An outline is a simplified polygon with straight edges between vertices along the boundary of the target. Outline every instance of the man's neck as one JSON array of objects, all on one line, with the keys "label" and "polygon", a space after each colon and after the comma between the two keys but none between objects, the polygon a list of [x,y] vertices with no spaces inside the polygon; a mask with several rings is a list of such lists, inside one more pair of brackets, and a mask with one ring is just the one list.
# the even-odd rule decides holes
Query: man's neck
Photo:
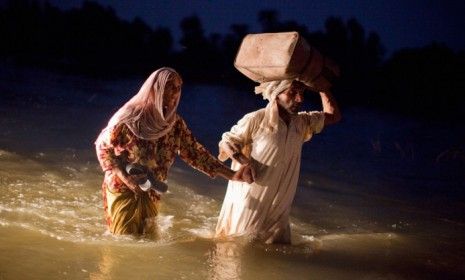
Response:
[{"label": "man's neck", "polygon": [[278,107],[279,117],[287,124],[285,125],[289,125],[291,118],[291,116],[289,112],[281,106],[278,103]]}]

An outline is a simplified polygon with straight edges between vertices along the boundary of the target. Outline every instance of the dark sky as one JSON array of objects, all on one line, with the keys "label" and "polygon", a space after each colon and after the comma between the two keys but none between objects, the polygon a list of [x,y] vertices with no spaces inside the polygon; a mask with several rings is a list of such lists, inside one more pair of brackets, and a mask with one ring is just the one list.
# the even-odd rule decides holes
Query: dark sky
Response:
[{"label": "dark sky", "polygon": [[[200,17],[207,35],[213,32],[225,33],[229,30],[229,26],[234,23],[241,23],[249,25],[251,33],[260,31],[257,21],[258,11],[265,9],[274,9],[279,12],[280,20],[294,20],[307,26],[310,31],[322,30],[327,16],[338,16],[345,20],[354,17],[360,22],[367,32],[373,31],[379,34],[382,42],[389,53],[395,50],[406,47],[421,47],[435,41],[444,43],[455,50],[465,49],[465,1],[459,0],[422,0],[387,1],[375,0],[371,1],[329,0],[310,1],[300,0],[291,1],[265,0],[218,0],[214,1],[198,0],[167,0],[163,1],[147,0],[132,1],[98,0],[101,5],[113,7],[119,17],[130,20],[138,16],[151,26],[162,26],[170,28],[177,41],[180,33],[179,24],[181,19],[187,16],[196,15]],[[81,6],[82,0],[48,0],[53,4],[64,9]]]}]

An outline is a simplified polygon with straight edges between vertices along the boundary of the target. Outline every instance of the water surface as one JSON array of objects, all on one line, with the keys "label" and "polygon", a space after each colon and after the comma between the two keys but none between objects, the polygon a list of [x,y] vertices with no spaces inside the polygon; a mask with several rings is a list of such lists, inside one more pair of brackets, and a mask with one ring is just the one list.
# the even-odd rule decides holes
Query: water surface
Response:
[{"label": "water surface", "polygon": [[[0,68],[0,77],[0,279],[164,279],[460,279],[464,277],[465,241],[463,161],[460,157],[465,131],[464,127],[416,121],[397,116],[365,109],[346,109],[342,123],[326,130],[306,145],[303,151],[302,172],[292,214],[293,245],[266,245],[250,243],[246,240],[214,240],[212,236],[226,187],[226,180],[220,179],[211,180],[178,160],[169,175],[169,192],[164,196],[159,221],[161,232],[160,239],[116,237],[108,233],[104,225],[100,186],[103,175],[95,158],[93,141],[112,113],[137,90],[145,77],[119,81],[103,81],[24,69]],[[246,112],[260,108],[265,103],[250,92],[241,92],[218,86],[185,85],[179,110],[199,140],[216,155],[218,138]]]}]

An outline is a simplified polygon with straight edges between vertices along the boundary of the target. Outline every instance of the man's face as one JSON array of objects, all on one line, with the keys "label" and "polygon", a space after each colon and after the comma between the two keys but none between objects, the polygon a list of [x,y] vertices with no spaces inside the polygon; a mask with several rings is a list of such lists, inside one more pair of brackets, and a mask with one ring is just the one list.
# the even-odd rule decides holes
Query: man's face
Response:
[{"label": "man's face", "polygon": [[297,114],[299,111],[303,101],[304,101],[304,92],[305,88],[301,83],[293,82],[291,86],[288,89],[277,95],[277,103],[290,114]]}]

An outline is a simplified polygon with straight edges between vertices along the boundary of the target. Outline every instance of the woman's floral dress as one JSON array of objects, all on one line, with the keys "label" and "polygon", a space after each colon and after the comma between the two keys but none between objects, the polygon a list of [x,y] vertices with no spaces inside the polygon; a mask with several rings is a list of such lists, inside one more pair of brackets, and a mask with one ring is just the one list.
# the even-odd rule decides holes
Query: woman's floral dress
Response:
[{"label": "woman's floral dress", "polygon": [[153,141],[140,139],[133,134],[126,125],[122,124],[115,127],[111,130],[104,130],[96,143],[97,155],[105,176],[102,189],[106,222],[111,232],[118,234],[140,234],[148,232],[148,222],[157,215],[160,196],[152,190],[137,197],[112,171],[114,166],[121,166],[121,162],[130,163],[139,163],[152,171],[156,179],[164,182],[167,178],[167,174],[177,155],[188,164],[211,177],[215,177],[218,169],[223,167],[222,163],[209,153],[194,137],[183,119],[178,114],[175,123],[170,131],[165,135]]}]

